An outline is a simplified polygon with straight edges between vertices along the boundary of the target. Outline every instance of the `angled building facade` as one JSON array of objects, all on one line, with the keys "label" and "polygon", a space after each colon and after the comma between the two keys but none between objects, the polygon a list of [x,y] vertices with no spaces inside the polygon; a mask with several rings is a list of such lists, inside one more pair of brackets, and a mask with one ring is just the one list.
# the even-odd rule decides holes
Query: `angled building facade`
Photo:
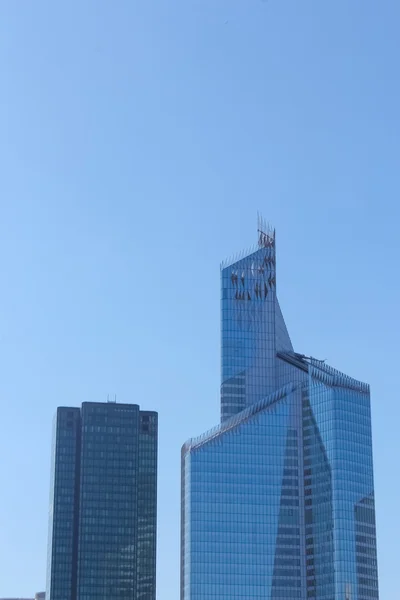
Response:
[{"label": "angled building facade", "polygon": [[369,386],[343,374],[319,361],[294,352],[276,296],[275,232],[259,222],[258,246],[235,262],[223,264],[221,269],[222,347],[221,422],[215,429],[185,443],[182,452],[181,600],[237,600],[245,598],[269,600],[378,600],[378,586]]},{"label": "angled building facade", "polygon": [[157,509],[157,451],[158,429],[157,413],[140,410],[139,405],[110,403],[84,403],[81,408],[58,408],[55,423],[52,463],[47,585],[46,598],[56,600],[156,600],[156,531]]}]

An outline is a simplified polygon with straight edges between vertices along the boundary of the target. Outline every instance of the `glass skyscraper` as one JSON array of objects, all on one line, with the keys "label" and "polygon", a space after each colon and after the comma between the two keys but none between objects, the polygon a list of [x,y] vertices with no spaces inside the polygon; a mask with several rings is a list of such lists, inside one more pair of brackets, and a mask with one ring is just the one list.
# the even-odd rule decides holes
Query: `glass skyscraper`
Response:
[{"label": "glass skyscraper", "polygon": [[221,422],[215,429],[187,442],[182,452],[181,600],[378,600],[378,584],[369,386],[337,371],[320,361],[294,351],[279,305],[276,293],[275,233],[260,220],[257,244],[252,251],[221,266],[222,349]]},{"label": "glass skyscraper", "polygon": [[52,459],[48,565],[46,599],[51,600],[155,600],[156,578],[157,460],[158,422],[157,413],[140,410],[138,405],[114,403],[83,403],[82,408],[58,408],[55,418]]}]

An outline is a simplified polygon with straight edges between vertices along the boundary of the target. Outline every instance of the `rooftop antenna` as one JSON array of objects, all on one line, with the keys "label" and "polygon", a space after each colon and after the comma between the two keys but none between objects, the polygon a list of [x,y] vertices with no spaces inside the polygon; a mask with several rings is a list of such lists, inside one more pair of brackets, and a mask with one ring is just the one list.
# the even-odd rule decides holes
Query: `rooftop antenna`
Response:
[{"label": "rooftop antenna", "polygon": [[263,247],[267,248],[275,247],[275,231],[271,227],[265,220],[259,212],[257,213],[258,223],[257,231],[258,233],[258,245],[261,249]]}]

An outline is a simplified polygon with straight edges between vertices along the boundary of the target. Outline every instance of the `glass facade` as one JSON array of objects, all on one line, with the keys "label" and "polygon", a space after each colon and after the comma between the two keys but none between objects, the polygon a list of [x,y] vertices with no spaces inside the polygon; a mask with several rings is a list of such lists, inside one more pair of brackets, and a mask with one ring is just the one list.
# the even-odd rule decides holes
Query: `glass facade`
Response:
[{"label": "glass facade", "polygon": [[157,447],[158,429],[157,413],[141,411],[137,405],[110,403],[84,403],[81,408],[59,408],[55,417],[51,485],[47,597],[52,600],[155,600],[156,566]]},{"label": "glass facade", "polygon": [[242,599],[296,600],[378,600],[378,591],[370,403],[369,386],[344,375],[322,362],[294,352],[276,296],[275,234],[260,223],[258,246],[246,256],[222,266],[222,357],[221,424],[211,431],[185,443],[182,453],[181,600],[236,600]]}]

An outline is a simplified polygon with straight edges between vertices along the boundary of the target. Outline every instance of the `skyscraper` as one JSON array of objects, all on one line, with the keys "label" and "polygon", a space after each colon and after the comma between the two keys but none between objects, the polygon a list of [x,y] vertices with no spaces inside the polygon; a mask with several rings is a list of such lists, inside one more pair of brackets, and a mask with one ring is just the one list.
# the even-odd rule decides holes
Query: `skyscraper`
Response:
[{"label": "skyscraper", "polygon": [[156,574],[156,530],[158,418],[155,412],[141,411],[137,405],[110,403],[83,403],[82,408],[58,408],[55,419],[52,464],[48,561],[48,578],[46,596],[49,600],[155,600]]},{"label": "skyscraper", "polygon": [[241,599],[286,600],[378,600],[378,586],[369,386],[337,371],[321,361],[294,351],[280,308],[276,293],[275,232],[259,220],[258,245],[237,260],[224,263],[221,268],[222,348],[221,421],[215,429],[187,442],[182,452],[181,600],[237,600]]}]

